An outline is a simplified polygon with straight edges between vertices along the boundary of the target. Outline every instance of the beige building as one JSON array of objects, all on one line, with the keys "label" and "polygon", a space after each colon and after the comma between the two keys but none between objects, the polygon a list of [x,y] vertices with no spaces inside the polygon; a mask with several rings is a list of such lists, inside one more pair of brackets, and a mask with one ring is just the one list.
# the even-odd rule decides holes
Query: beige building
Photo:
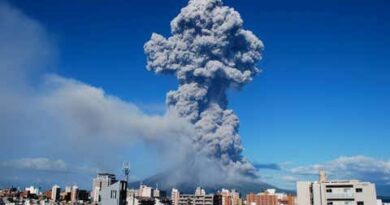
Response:
[{"label": "beige building", "polygon": [[330,181],[326,180],[325,174],[322,172],[320,176],[320,180],[315,182],[304,182],[306,181],[297,182],[297,205],[376,205],[377,203],[375,185],[371,183],[367,182],[361,182],[357,180],[332,180]]},{"label": "beige building", "polygon": [[205,190],[199,187],[196,190],[194,195],[190,194],[180,194],[179,197],[179,205],[213,205],[214,195],[210,194],[206,194]]},{"label": "beige building", "polygon": [[179,203],[180,193],[178,189],[173,188],[171,194],[172,205],[179,205]]},{"label": "beige building", "polygon": [[141,184],[139,190],[138,196],[141,197],[147,197],[151,198],[153,195],[153,191],[152,187],[150,187],[146,185]]},{"label": "beige building", "polygon": [[79,188],[76,186],[72,186],[71,189],[71,201],[73,202],[77,202],[78,200],[78,194]]},{"label": "beige building", "polygon": [[235,190],[222,189],[222,190],[217,193],[214,197],[214,205],[241,205],[242,203],[242,201],[240,197],[240,194]]}]

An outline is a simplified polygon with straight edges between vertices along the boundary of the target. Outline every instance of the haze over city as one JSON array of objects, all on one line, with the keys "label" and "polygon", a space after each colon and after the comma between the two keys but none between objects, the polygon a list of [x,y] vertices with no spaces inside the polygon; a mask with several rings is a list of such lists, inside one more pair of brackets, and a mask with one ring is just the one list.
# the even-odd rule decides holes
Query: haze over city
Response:
[{"label": "haze over city", "polygon": [[100,172],[110,172],[122,177],[122,162],[130,162],[131,170],[130,181],[137,182],[162,173],[173,173],[167,180],[172,186],[184,182],[204,186],[225,183],[262,182],[287,190],[294,190],[297,181],[318,179],[319,170],[325,170],[332,179],[356,179],[375,183],[378,193],[390,196],[390,125],[390,58],[388,50],[390,46],[389,3],[381,0],[367,1],[271,1],[196,0],[72,1],[28,0],[24,1],[0,0],[0,183],[0,187],[32,185],[50,187],[54,184],[66,185],[75,184],[89,190],[92,179]]}]

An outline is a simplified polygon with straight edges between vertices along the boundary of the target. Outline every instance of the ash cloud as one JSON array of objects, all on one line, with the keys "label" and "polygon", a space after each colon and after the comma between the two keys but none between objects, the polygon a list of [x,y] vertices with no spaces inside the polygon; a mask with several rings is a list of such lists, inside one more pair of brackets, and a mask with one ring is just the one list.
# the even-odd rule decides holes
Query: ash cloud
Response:
[{"label": "ash cloud", "polygon": [[73,182],[85,187],[89,187],[91,178],[98,170],[112,172],[119,169],[123,161],[129,159],[129,153],[133,147],[146,144],[162,158],[168,158],[174,156],[172,147],[180,147],[176,144],[186,144],[184,135],[190,135],[194,132],[192,125],[169,113],[160,115],[146,114],[136,105],[109,94],[102,89],[76,80],[63,77],[50,72],[56,52],[55,44],[50,40],[50,36],[43,26],[37,21],[25,15],[22,11],[4,2],[0,2],[0,136],[1,146],[0,153],[0,185],[16,185],[20,186],[46,183],[49,187],[54,183],[68,183]]},{"label": "ash cloud", "polygon": [[255,166],[255,167],[260,170],[264,169],[275,170],[281,170],[281,166],[278,164],[274,163],[264,164],[257,163],[253,165]]},{"label": "ash cloud", "polygon": [[243,28],[243,21],[237,11],[224,5],[221,0],[190,0],[188,4],[171,23],[171,36],[166,38],[158,34],[152,34],[151,39],[145,44],[144,49],[147,56],[147,69],[158,74],[176,75],[180,88],[167,94],[166,102],[168,106],[168,111],[175,114],[193,124],[196,132],[191,138],[194,150],[217,164],[218,173],[224,173],[225,180],[236,180],[243,177],[253,179],[256,175],[256,168],[241,155],[243,150],[239,134],[239,119],[233,111],[227,108],[228,102],[226,91],[232,88],[240,88],[251,81],[260,71],[255,65],[262,57],[263,43],[252,32]]},{"label": "ash cloud", "polygon": [[[129,158],[123,150],[129,150],[132,144],[143,143],[159,153],[158,160],[167,163],[178,161],[181,168],[176,170],[168,181],[173,184],[196,180],[201,186],[246,177],[253,179],[257,169],[242,156],[242,147],[238,131],[239,119],[227,106],[226,90],[233,88],[240,88],[250,81],[259,71],[254,64],[261,58],[262,43],[250,32],[242,28],[242,20],[237,12],[222,5],[222,1],[214,0],[206,1],[199,0],[191,2],[172,23],[172,37],[167,39],[154,33],[151,41],[146,44],[145,49],[148,55],[148,68],[156,73],[175,74],[179,80],[179,89],[168,93],[167,98],[168,112],[161,115],[146,114],[134,104],[120,99],[107,93],[102,89],[76,80],[63,77],[50,72],[56,50],[45,28],[16,8],[0,2],[0,73],[0,137],[3,147],[0,151],[0,183],[24,185],[34,179],[39,184],[43,178],[47,184],[54,183],[54,179],[63,179],[59,183],[73,181],[89,186],[91,174],[96,170],[111,171]],[[77,170],[77,173],[67,173],[68,169]],[[29,172],[20,171],[20,167],[31,170]],[[35,168],[47,166],[44,170]]]}]

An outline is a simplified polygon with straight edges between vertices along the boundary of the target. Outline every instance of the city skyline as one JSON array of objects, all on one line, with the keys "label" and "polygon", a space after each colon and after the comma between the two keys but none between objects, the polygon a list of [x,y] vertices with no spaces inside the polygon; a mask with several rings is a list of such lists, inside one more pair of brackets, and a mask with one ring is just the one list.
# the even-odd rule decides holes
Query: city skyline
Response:
[{"label": "city skyline", "polygon": [[236,189],[222,188],[213,191],[209,191],[202,187],[198,186],[184,192],[180,189],[170,188],[171,194],[164,190],[159,189],[158,184],[154,187],[143,184],[142,183],[135,187],[128,187],[127,181],[116,179],[115,175],[108,173],[99,173],[92,181],[92,191],[80,190],[78,186],[68,186],[63,189],[58,185],[54,185],[51,189],[44,191],[40,188],[30,186],[23,189],[10,188],[0,189],[0,203],[4,204],[8,204],[17,202],[21,203],[38,204],[66,204],[70,203],[74,204],[131,205],[306,205],[310,204],[314,205],[327,204],[387,205],[389,201],[388,197],[377,195],[375,184],[354,180],[343,179],[341,180],[334,180],[328,179],[325,171],[320,171],[317,181],[297,181],[297,193],[285,192],[272,188],[253,190],[249,192],[242,192]]},{"label": "city skyline", "polygon": [[[166,147],[172,146],[165,139],[180,132],[188,132],[186,125],[179,120],[166,116],[165,96],[168,91],[177,89],[177,80],[169,76],[158,76],[146,71],[146,57],[143,49],[153,32],[169,37],[169,23],[188,2],[170,0],[166,2],[148,0],[127,2],[79,2],[23,1],[0,1],[0,31],[6,35],[0,36],[0,60],[1,100],[0,137],[4,143],[0,160],[0,185],[34,183],[61,184],[81,181],[80,186],[89,186],[89,177],[100,171],[114,172],[119,176],[121,163],[130,161],[132,169],[131,180],[141,180],[175,166],[175,152],[165,152]],[[227,0],[223,3],[236,9],[244,20],[244,28],[250,30],[264,42],[263,61],[257,64],[263,71],[239,92],[233,89],[228,92],[229,106],[240,117],[240,134],[244,149],[243,154],[258,170],[261,180],[282,188],[293,189],[297,180],[312,180],[320,169],[327,169],[333,178],[352,178],[371,181],[381,186],[388,186],[390,182],[390,153],[387,147],[390,141],[388,125],[390,121],[389,94],[390,83],[388,67],[390,63],[386,49],[390,47],[388,37],[390,33],[388,3],[381,1],[353,3],[349,2],[323,1],[316,3],[305,1],[275,3],[252,1],[238,2]],[[132,123],[121,124],[123,118]],[[165,140],[156,139],[161,134]],[[62,181],[55,181],[60,175]]]}]

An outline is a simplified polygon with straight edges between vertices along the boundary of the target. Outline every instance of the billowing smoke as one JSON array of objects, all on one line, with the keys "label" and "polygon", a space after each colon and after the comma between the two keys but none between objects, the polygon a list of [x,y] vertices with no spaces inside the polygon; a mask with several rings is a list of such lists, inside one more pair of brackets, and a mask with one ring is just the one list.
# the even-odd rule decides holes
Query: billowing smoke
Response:
[{"label": "billowing smoke", "polygon": [[166,38],[158,34],[153,34],[150,41],[146,43],[144,48],[147,56],[147,69],[159,74],[173,74],[177,76],[179,83],[178,90],[168,92],[166,101],[169,111],[175,113],[180,117],[184,118],[193,124],[197,132],[191,139],[196,151],[203,154],[220,165],[226,173],[238,173],[244,176],[255,176],[255,167],[242,156],[242,147],[239,134],[239,119],[233,111],[227,108],[228,103],[226,91],[231,88],[239,88],[250,82],[259,71],[255,64],[261,59],[261,52],[263,48],[262,42],[250,31],[243,29],[243,21],[238,12],[233,9],[223,5],[222,0],[190,0],[188,4],[171,23],[171,37]]}]

